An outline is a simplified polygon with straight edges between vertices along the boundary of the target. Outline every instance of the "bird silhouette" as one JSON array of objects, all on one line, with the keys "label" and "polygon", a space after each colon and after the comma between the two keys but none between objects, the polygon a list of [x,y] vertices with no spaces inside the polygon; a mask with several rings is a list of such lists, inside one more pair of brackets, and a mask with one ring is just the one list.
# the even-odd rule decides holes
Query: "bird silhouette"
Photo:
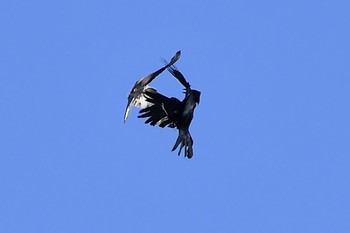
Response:
[{"label": "bird silhouette", "polygon": [[192,158],[193,154],[193,140],[189,131],[189,128],[193,118],[195,108],[200,101],[200,91],[191,89],[190,85],[182,74],[174,65],[167,66],[167,70],[185,87],[185,98],[181,101],[174,97],[169,98],[157,92],[155,89],[151,88],[145,89],[144,94],[145,100],[149,104],[139,111],[139,118],[147,118],[145,123],[153,126],[157,125],[162,128],[166,127],[177,128],[179,133],[176,141],[171,151],[175,151],[180,144],[180,148],[177,155],[180,155],[183,148],[185,157]]}]

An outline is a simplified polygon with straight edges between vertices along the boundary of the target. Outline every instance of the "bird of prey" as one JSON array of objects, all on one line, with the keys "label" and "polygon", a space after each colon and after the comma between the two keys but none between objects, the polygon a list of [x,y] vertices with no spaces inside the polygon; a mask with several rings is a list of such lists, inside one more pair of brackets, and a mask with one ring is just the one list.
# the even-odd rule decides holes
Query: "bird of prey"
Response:
[{"label": "bird of prey", "polygon": [[193,140],[189,131],[189,127],[191,123],[196,105],[200,103],[200,92],[191,88],[189,84],[179,70],[178,71],[173,64],[166,69],[185,87],[185,98],[181,101],[173,97],[169,98],[157,92],[155,89],[151,88],[145,90],[144,94],[146,101],[149,105],[140,110],[138,118],[146,118],[148,119],[144,122],[153,126],[157,125],[163,128],[165,126],[178,129],[179,133],[178,137],[172,149],[173,152],[180,145],[178,155],[180,155],[182,148],[185,148],[185,157],[192,158],[193,154]]},{"label": "bird of prey", "polygon": [[146,89],[150,87],[147,85],[166,69],[170,67],[172,65],[180,58],[181,52],[182,51],[178,51],[173,57],[170,62],[163,67],[156,71],[143,78],[142,78],[136,82],[128,96],[128,101],[125,112],[124,117],[124,122],[126,121],[130,112],[132,107],[135,106],[142,108],[144,108],[150,105],[150,104],[145,101],[144,93]]}]

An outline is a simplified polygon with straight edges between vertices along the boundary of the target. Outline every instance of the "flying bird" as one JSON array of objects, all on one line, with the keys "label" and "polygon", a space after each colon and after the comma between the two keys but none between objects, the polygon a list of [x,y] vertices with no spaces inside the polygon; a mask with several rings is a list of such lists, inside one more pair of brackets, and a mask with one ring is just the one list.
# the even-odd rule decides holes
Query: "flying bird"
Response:
[{"label": "flying bird", "polygon": [[151,104],[144,100],[146,99],[145,98],[144,93],[148,88],[151,88],[147,85],[152,81],[160,74],[166,69],[170,67],[172,65],[179,59],[181,55],[181,51],[178,51],[172,58],[170,62],[163,67],[156,71],[143,78],[142,78],[136,82],[128,96],[128,101],[125,112],[124,117],[124,122],[126,121],[130,113],[132,107],[135,106],[142,108],[146,108]]},{"label": "flying bird", "polygon": [[177,128],[179,133],[176,141],[171,151],[175,151],[180,144],[180,148],[177,155],[180,155],[183,148],[185,157],[192,158],[193,154],[193,140],[189,131],[189,127],[192,121],[195,109],[200,100],[200,91],[192,89],[191,88],[189,83],[181,73],[174,65],[167,66],[167,70],[185,87],[185,98],[181,101],[174,97],[169,98],[159,93],[154,88],[149,88],[144,91],[144,96],[148,105],[139,111],[139,118],[146,118],[148,119],[144,122],[153,126],[157,125],[163,128],[166,126],[172,128]]}]

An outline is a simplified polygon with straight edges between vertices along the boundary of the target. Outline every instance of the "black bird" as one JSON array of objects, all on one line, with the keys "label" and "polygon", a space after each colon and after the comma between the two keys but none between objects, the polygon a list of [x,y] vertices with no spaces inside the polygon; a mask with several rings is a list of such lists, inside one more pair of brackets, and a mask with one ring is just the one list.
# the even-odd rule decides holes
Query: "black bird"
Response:
[{"label": "black bird", "polygon": [[145,101],[144,93],[147,88],[149,88],[148,84],[166,69],[172,65],[179,59],[181,55],[181,51],[178,51],[173,57],[170,62],[170,63],[165,65],[165,66],[154,72],[143,78],[142,78],[136,82],[128,96],[128,101],[125,112],[124,117],[124,122],[126,121],[130,112],[132,106],[136,106],[142,108],[149,106],[149,105],[150,104]]},{"label": "black bird", "polygon": [[153,126],[156,125],[163,127],[167,126],[172,128],[176,127],[179,131],[178,137],[172,149],[173,152],[180,144],[178,155],[180,155],[182,148],[185,148],[185,157],[191,158],[193,155],[193,140],[189,131],[189,127],[193,118],[193,114],[196,106],[200,101],[200,92],[190,88],[190,84],[186,80],[182,74],[172,65],[167,68],[170,73],[185,87],[185,97],[183,101],[181,101],[173,97],[169,98],[159,93],[153,88],[146,89],[144,93],[147,101],[150,105],[140,110],[138,118],[149,118],[144,122]]}]

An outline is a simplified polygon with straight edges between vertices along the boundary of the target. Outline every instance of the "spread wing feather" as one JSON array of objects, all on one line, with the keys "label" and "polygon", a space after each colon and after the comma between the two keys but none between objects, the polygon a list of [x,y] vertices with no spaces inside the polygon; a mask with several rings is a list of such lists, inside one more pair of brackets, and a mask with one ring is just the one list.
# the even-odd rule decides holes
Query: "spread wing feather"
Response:
[{"label": "spread wing feather", "polygon": [[147,118],[145,123],[153,126],[157,125],[163,128],[166,126],[173,128],[176,128],[178,120],[182,111],[182,102],[175,98],[169,98],[159,93],[154,89],[149,88],[145,92],[146,101],[150,103],[151,105],[139,111],[140,115],[137,117],[142,118]]}]

